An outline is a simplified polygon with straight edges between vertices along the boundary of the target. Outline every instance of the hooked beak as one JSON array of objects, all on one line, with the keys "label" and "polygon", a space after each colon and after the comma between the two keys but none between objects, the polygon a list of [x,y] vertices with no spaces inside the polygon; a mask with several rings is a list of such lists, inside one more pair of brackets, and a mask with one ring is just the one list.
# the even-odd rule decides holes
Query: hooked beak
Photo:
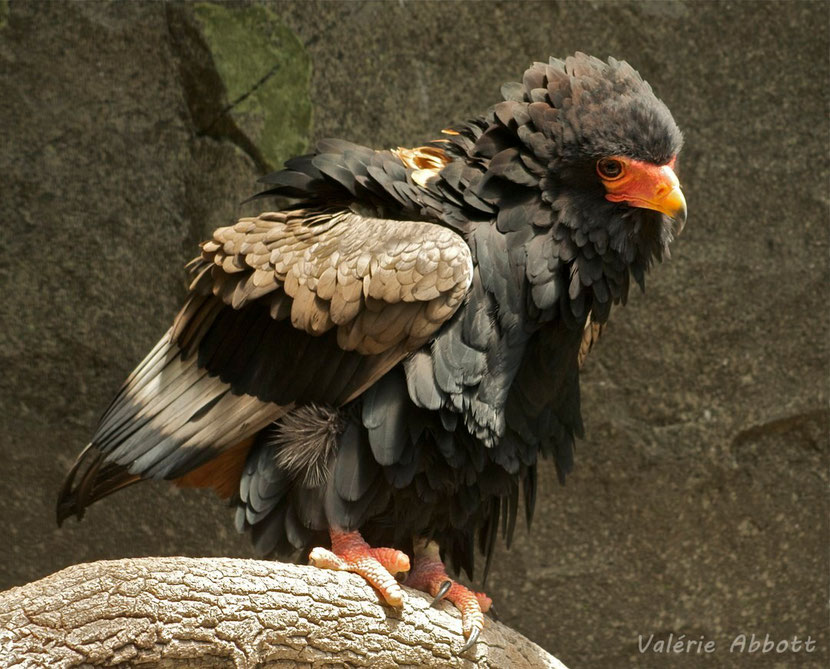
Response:
[{"label": "hooked beak", "polygon": [[630,206],[655,210],[668,216],[675,222],[677,235],[682,231],[686,221],[687,210],[685,198],[680,188],[679,181],[673,169],[674,161],[666,165],[659,166],[627,158],[615,158],[624,164],[624,169],[621,177],[611,180],[602,179],[607,192],[606,199],[613,202],[624,202]]}]

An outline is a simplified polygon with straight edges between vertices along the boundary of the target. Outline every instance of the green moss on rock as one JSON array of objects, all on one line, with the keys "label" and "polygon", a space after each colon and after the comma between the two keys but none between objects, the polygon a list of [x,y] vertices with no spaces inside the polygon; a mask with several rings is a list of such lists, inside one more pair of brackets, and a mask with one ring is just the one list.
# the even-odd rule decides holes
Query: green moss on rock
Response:
[{"label": "green moss on rock", "polygon": [[226,90],[228,111],[238,127],[260,151],[263,158],[272,168],[278,166],[286,159],[307,149],[312,125],[312,107],[309,93],[311,70],[310,59],[302,43],[271,9],[257,5],[241,7],[207,3],[193,5],[193,12]]}]

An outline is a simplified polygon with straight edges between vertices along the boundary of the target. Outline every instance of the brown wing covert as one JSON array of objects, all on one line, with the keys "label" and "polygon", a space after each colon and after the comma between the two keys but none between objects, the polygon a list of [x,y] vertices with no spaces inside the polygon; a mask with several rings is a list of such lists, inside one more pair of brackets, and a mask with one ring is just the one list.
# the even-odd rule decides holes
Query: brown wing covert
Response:
[{"label": "brown wing covert", "polygon": [[470,285],[472,270],[470,249],[460,236],[448,228],[425,222],[393,220],[366,216],[350,211],[316,211],[296,210],[263,214],[215,231],[213,239],[203,244],[202,256],[194,264],[193,297],[184,308],[174,328],[174,337],[186,349],[188,325],[205,310],[198,305],[198,296],[213,294],[236,310],[256,300],[267,301],[273,319],[289,318],[294,327],[317,337],[336,327],[337,345],[343,349],[371,356],[400,345],[406,352],[419,348],[459,308]]}]

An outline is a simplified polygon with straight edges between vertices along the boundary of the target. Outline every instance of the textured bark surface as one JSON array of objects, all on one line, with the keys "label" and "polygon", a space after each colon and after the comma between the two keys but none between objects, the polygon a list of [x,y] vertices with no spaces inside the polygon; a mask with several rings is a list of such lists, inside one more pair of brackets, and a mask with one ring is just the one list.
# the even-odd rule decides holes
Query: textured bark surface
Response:
[{"label": "textured bark surface", "polygon": [[463,642],[459,614],[445,602],[440,610],[429,608],[429,599],[410,589],[402,612],[380,604],[374,591],[356,575],[274,562],[235,559],[170,557],[106,561],[76,565],[35,582],[0,593],[0,667],[45,666],[49,667],[139,665],[146,662],[158,667],[280,667],[287,666],[420,667],[545,667],[565,669],[561,663],[533,643],[504,626],[488,619],[480,643],[461,657],[456,654]]}]

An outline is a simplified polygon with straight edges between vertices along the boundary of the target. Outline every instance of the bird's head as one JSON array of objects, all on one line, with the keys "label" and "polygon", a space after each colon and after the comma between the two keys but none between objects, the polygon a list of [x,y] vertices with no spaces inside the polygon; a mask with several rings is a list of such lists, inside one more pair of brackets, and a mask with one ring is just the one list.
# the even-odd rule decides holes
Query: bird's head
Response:
[{"label": "bird's head", "polygon": [[[669,244],[685,223],[686,203],[675,171],[683,137],[666,106],[654,95],[651,88],[629,64],[610,58],[605,61],[580,53],[566,59],[533,64],[524,74],[522,81],[502,86],[504,101],[496,105],[480,128],[470,155],[482,158],[487,170],[475,189],[477,195],[498,208],[498,226],[503,232],[520,229],[529,222],[541,234],[546,227],[551,241],[543,246],[556,257],[547,263],[551,267],[558,262],[571,280],[572,294],[578,296],[584,287],[597,283],[594,296],[610,305],[602,296],[625,300],[629,272],[642,287],[645,272],[653,260],[668,256]],[[546,271],[532,277],[542,282]]]},{"label": "bird's head", "polygon": [[[538,129],[553,142],[542,149],[540,158],[547,159],[550,179],[544,184],[553,200],[563,192],[580,198],[587,207],[586,213],[600,218],[626,213],[625,207],[657,211],[674,221],[679,233],[685,223],[686,205],[675,171],[677,157],[682,145],[682,136],[665,104],[656,97],[651,88],[629,64],[610,58],[607,62],[579,53],[563,61],[554,58],[547,64],[534,64],[525,74],[522,86],[531,101],[537,100],[541,103],[534,114],[541,122]],[[528,105],[529,114],[535,102]]]}]

